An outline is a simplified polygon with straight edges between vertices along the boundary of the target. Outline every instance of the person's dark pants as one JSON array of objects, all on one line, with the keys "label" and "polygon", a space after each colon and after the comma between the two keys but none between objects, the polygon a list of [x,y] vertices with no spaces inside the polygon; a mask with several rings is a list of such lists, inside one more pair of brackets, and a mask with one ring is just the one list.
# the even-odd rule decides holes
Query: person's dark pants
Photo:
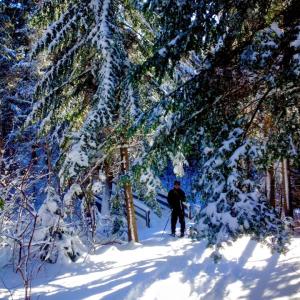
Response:
[{"label": "person's dark pants", "polygon": [[184,234],[185,230],[185,222],[184,213],[183,211],[173,210],[172,209],[171,220],[171,228],[172,234],[175,234],[176,225],[178,218],[181,226],[181,234]]}]

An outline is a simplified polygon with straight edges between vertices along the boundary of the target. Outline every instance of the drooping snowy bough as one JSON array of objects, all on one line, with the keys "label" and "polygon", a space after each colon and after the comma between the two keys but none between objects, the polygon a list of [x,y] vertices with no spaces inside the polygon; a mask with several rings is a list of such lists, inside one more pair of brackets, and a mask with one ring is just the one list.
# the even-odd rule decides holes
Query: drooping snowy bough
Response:
[{"label": "drooping snowy bough", "polygon": [[207,144],[203,143],[202,149],[204,154],[200,164],[200,169],[202,172],[196,183],[202,198],[205,202],[205,206],[195,217],[196,225],[191,232],[192,237],[198,239],[206,239],[208,246],[213,246],[217,251],[213,254],[218,255],[218,251],[225,243],[229,243],[244,235],[249,235],[253,238],[270,246],[273,251],[284,252],[289,238],[288,232],[278,213],[267,202],[264,189],[263,174],[258,167],[263,155],[264,149],[258,145],[255,140],[243,139],[243,130],[239,128],[229,131],[224,128],[222,135],[225,139],[218,145]]}]

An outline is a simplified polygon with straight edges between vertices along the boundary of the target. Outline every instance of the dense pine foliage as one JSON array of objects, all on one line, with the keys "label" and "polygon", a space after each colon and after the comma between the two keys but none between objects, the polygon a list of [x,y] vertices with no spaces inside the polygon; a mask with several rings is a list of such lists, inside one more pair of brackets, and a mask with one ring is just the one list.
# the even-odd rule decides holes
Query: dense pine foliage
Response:
[{"label": "dense pine foliage", "polygon": [[150,132],[156,130],[144,160],[151,166],[158,165],[165,156],[174,161],[174,170],[179,169],[176,163],[182,166],[188,157],[195,154],[199,155],[199,173],[195,177],[195,191],[199,190],[202,197],[208,204],[198,217],[199,225],[195,228],[194,237],[207,238],[209,244],[220,246],[223,241],[244,234],[254,234],[259,240],[275,232],[281,249],[284,232],[276,213],[269,210],[262,191],[259,175],[253,176],[253,172],[262,172],[277,159],[284,158],[299,159],[299,37],[299,1],[293,1],[288,4],[274,1],[221,1],[210,3],[202,1],[147,1],[143,8],[150,22],[157,25],[157,36],[154,42],[153,54],[141,67],[142,74],[152,69],[161,81],[167,76],[175,83],[175,87],[162,98],[159,104],[145,114],[139,126]]}]

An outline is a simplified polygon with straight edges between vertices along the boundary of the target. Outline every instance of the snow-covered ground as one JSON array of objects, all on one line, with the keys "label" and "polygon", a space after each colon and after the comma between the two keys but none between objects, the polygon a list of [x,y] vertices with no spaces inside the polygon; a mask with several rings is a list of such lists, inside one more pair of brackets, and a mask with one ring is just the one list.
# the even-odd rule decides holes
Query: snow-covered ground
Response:
[{"label": "snow-covered ground", "polygon": [[[140,243],[99,247],[94,253],[85,255],[76,263],[49,265],[41,271],[33,283],[32,294],[32,299],[93,300],[99,299],[128,300],[135,300],[139,299],[148,300],[163,300],[170,299],[175,300],[196,299],[214,300],[229,299],[250,299],[254,300],[267,299],[286,299],[293,300],[300,299],[300,238],[293,238],[290,250],[286,256],[276,254],[272,255],[268,248],[246,238],[241,239],[222,251],[225,257],[220,263],[215,264],[210,257],[211,250],[205,248],[203,242],[193,242],[186,238],[173,238],[166,234],[162,238],[162,233],[167,217],[167,210],[162,219],[152,217],[152,227],[149,229],[139,220]],[[24,299],[19,277],[8,270],[0,270],[0,299]],[[13,292],[13,298],[3,284]]]}]

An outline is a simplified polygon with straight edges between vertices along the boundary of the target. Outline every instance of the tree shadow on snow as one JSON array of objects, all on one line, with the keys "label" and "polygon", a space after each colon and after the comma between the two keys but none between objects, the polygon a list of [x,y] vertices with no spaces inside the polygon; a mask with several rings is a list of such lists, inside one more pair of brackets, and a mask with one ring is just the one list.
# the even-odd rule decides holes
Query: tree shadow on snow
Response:
[{"label": "tree shadow on snow", "polygon": [[[169,278],[171,273],[179,273],[182,282],[190,285],[190,295],[205,295],[205,300],[226,299],[231,291],[230,285],[239,282],[246,294],[240,295],[235,295],[233,299],[265,299],[270,300],[278,297],[290,297],[299,291],[298,277],[296,268],[300,269],[300,264],[283,260],[278,265],[279,255],[275,254],[270,257],[262,268],[253,268],[245,267],[257,244],[250,240],[242,254],[237,261],[223,259],[219,264],[215,264],[210,257],[201,258],[205,250],[203,243],[196,242],[183,245],[177,249],[172,248],[172,242],[167,240],[164,244],[158,239],[137,247],[143,247],[148,252],[147,248],[157,246],[170,247],[170,252],[162,251],[169,254],[157,258],[153,258],[123,265],[114,266],[114,263],[97,263],[78,274],[74,272],[69,275],[80,281],[81,276],[87,275],[92,276],[95,272],[95,280],[89,280],[88,284],[83,284],[76,287],[68,288],[49,282],[48,287],[56,287],[56,292],[40,295],[40,299],[84,299],[94,295],[95,299],[113,300],[118,299],[135,300],[142,296],[147,289],[155,282]],[[99,272],[108,269],[113,273],[99,278]]]}]

